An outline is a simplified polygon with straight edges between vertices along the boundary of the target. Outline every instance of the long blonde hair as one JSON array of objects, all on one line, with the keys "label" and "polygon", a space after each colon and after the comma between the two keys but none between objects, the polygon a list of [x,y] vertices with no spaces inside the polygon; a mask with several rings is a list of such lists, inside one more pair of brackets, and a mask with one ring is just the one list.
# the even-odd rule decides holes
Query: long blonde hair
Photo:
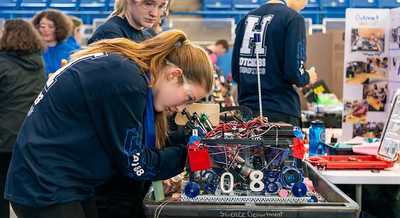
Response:
[{"label": "long blonde hair", "polygon": [[[110,39],[103,40],[90,44],[87,48],[72,55],[72,60],[83,56],[100,52],[117,53],[123,55],[137,63],[143,72],[150,72],[151,78],[150,86],[154,85],[158,79],[163,68],[166,67],[166,60],[174,64],[182,70],[190,84],[202,86],[207,93],[211,90],[213,82],[213,66],[211,61],[204,49],[189,42],[186,35],[182,31],[176,30],[166,31],[151,39],[149,39],[139,44],[130,40],[122,38]],[[163,112],[155,112],[156,132],[156,145],[159,149],[164,145],[168,132],[166,116]],[[180,82],[183,83],[182,79]]]},{"label": "long blonde hair", "polygon": [[115,0],[114,6],[114,10],[109,16],[109,17],[120,16],[125,16],[125,14],[127,10],[127,3],[128,5],[127,1],[129,0]]}]

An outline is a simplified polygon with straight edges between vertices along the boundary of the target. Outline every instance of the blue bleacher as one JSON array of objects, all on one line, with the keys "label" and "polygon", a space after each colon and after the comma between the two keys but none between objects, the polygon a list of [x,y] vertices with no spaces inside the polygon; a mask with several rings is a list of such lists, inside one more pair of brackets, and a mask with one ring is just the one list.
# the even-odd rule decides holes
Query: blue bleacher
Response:
[{"label": "blue bleacher", "polygon": [[322,8],[329,8],[327,9],[336,8],[347,8],[348,6],[348,0],[320,0],[320,4]]},{"label": "blue bleacher", "polygon": [[[69,14],[77,16],[83,19],[85,24],[90,24],[94,18],[104,18],[108,16],[113,9],[115,0],[0,0],[0,18],[4,18],[9,19],[18,17],[27,18],[33,17],[37,12],[48,8],[52,8],[62,10]],[[393,8],[400,7],[400,0],[309,0],[308,3],[301,13],[305,18],[311,18],[314,24],[320,24],[324,18],[345,18],[345,8]],[[266,2],[266,0],[201,0],[202,4],[202,11],[188,12],[183,12],[189,14],[191,13],[200,15],[204,17],[221,18],[235,18],[237,22],[249,11],[258,7]],[[178,10],[175,14],[181,14]]]},{"label": "blue bleacher", "polygon": [[303,10],[312,9],[320,9],[320,0],[309,0],[306,6]]},{"label": "blue bleacher", "polygon": [[378,6],[381,8],[393,8],[400,7],[400,1],[398,0],[381,0],[378,2]]},{"label": "blue bleacher", "polygon": [[13,9],[17,9],[19,5],[19,4],[18,0],[0,0],[0,9],[7,10]]},{"label": "blue bleacher", "polygon": [[76,10],[77,8],[77,4],[78,4],[77,0],[51,0],[50,4],[49,2],[49,7],[54,9],[65,10]]},{"label": "blue bleacher", "polygon": [[109,0],[108,3],[108,9],[106,10],[113,11],[114,10],[114,6],[115,0]]},{"label": "blue bleacher", "polygon": [[378,0],[350,0],[349,2],[349,6],[352,8],[376,8],[378,5]]},{"label": "blue bleacher", "polygon": [[345,10],[348,6],[348,0],[320,0],[320,5],[322,9],[322,12],[325,18],[341,18],[345,17]]},{"label": "blue bleacher", "polygon": [[321,18],[320,17],[320,0],[309,0],[305,8],[300,12],[303,16],[303,17],[307,18],[311,18],[314,22],[315,23],[319,23]]},{"label": "blue bleacher", "polygon": [[232,0],[203,0],[203,10],[231,10],[232,8]]},{"label": "blue bleacher", "polygon": [[259,0],[233,0],[233,6],[235,10],[253,10],[259,7],[260,5],[258,1]]},{"label": "blue bleacher", "polygon": [[222,13],[218,13],[218,12],[225,11],[232,11],[233,9],[232,0],[203,0],[203,5],[202,9],[203,11],[216,12],[216,14],[208,14],[203,16],[206,18],[226,18],[226,15]]},{"label": "blue bleacher", "polygon": [[96,10],[100,11],[107,10],[107,5],[105,0],[80,0],[79,9],[81,11],[87,10],[96,11]]},{"label": "blue bleacher", "polygon": [[22,10],[42,10],[46,9],[48,5],[47,4],[47,0],[21,0],[19,7]]}]

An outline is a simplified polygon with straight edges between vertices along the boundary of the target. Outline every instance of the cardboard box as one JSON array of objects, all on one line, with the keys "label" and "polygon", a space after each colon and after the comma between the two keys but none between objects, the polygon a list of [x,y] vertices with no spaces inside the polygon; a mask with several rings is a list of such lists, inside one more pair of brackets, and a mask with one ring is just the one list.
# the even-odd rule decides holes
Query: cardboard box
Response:
[{"label": "cardboard box", "polygon": [[[315,67],[318,79],[323,79],[331,92],[337,95],[338,99],[342,99],[343,94],[343,90],[344,48],[344,32],[339,31],[337,32],[321,33],[317,33],[307,36],[307,57],[306,68]],[[307,109],[306,101],[302,95],[301,98],[302,109]]]}]

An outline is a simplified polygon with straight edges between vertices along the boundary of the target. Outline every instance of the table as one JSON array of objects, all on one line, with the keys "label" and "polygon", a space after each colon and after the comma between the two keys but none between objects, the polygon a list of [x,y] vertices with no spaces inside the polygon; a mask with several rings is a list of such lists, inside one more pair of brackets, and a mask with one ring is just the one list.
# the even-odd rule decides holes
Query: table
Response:
[{"label": "table", "polygon": [[362,197],[362,185],[368,185],[366,184],[375,185],[400,185],[400,164],[396,162],[394,167],[385,170],[381,170],[378,172],[374,172],[370,170],[333,170],[329,169],[329,170],[320,171],[321,174],[333,184],[350,184],[355,185],[356,189],[355,191],[356,195],[356,200],[357,204],[361,207]]}]

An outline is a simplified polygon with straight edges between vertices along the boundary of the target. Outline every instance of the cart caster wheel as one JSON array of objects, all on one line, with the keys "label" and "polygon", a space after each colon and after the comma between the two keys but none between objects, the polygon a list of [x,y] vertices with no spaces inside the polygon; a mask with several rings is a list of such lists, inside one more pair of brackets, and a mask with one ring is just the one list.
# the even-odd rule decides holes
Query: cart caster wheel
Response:
[{"label": "cart caster wheel", "polygon": [[319,164],[316,166],[317,170],[322,171],[326,170],[325,169],[325,165],[321,164]]}]

